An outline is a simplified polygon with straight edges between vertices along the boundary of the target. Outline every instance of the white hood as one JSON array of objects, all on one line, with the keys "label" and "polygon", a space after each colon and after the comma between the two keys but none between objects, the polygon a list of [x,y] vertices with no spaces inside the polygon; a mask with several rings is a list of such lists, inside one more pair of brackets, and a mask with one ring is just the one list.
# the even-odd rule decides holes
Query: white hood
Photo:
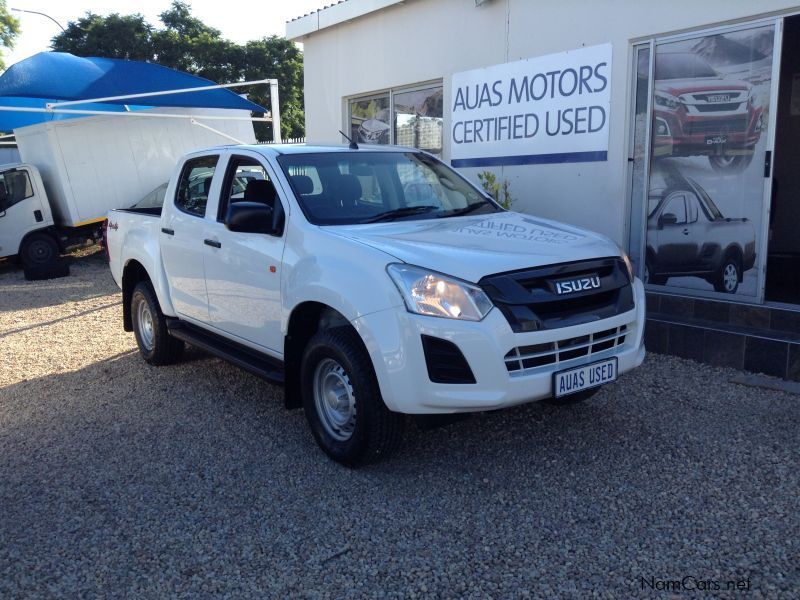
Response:
[{"label": "white hood", "polygon": [[571,261],[619,255],[619,247],[604,236],[574,227],[513,212],[505,212],[487,215],[403,221],[383,223],[325,227],[326,231],[364,244],[384,252],[403,262],[423,267],[473,282],[491,274]]}]

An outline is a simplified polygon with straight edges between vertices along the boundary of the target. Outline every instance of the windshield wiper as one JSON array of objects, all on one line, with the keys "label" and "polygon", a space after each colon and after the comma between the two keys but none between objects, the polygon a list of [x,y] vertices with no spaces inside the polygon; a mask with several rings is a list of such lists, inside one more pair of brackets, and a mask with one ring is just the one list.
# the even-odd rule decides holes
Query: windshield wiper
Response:
[{"label": "windshield wiper", "polygon": [[433,205],[422,205],[420,206],[410,206],[398,208],[375,215],[361,221],[361,223],[371,223],[385,221],[390,221],[396,218],[429,212],[433,210],[437,210],[441,207]]},{"label": "windshield wiper", "polygon": [[444,217],[459,216],[469,214],[481,208],[487,207],[488,203],[481,202],[470,205],[463,208],[454,210],[442,215]]}]

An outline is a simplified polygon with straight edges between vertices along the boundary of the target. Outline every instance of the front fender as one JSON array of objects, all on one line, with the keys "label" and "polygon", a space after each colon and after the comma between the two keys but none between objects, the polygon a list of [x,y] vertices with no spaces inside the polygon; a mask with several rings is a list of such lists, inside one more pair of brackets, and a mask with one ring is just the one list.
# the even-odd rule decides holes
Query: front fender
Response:
[{"label": "front fender", "polygon": [[326,233],[318,228],[300,232],[296,230],[289,230],[284,258],[282,286],[283,312],[282,331],[286,333],[290,314],[294,307],[304,302],[312,301],[330,306],[351,322],[365,315],[403,305],[403,299],[385,270],[387,264],[397,260],[387,254],[358,242]]}]

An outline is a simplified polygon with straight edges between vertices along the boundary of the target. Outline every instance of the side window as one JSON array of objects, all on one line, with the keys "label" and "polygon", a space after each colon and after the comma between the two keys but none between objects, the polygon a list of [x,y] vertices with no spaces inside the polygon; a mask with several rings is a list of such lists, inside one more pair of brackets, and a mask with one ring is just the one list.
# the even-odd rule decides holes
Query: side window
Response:
[{"label": "side window", "polygon": [[219,157],[215,155],[200,157],[187,161],[183,168],[181,175],[175,200],[175,205],[182,211],[200,217],[204,217],[210,187]]},{"label": "side window", "polygon": [[261,202],[269,205],[274,208],[276,200],[276,192],[273,184],[265,168],[254,158],[242,156],[233,156],[229,163],[219,205],[218,220],[223,223],[229,204],[239,202]]},{"label": "side window", "polygon": [[670,213],[676,217],[676,224],[686,224],[687,222],[686,204],[684,194],[676,195],[670,198],[662,212],[662,216]]},{"label": "side window", "polygon": [[27,198],[33,196],[33,192],[31,182],[28,173],[23,170],[11,170],[4,173],[0,174],[0,207],[4,210]]}]

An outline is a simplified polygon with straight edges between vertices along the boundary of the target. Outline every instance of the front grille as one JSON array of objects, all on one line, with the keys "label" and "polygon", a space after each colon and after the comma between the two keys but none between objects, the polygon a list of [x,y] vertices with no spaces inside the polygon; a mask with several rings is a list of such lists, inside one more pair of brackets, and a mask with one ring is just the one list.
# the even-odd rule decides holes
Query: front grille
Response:
[{"label": "front grille", "polygon": [[458,384],[472,384],[476,383],[474,375],[462,352],[453,342],[423,334],[421,337],[428,375],[431,382],[435,383]]},{"label": "front grille", "polygon": [[738,110],[741,106],[743,102],[736,102],[732,103],[703,104],[695,104],[694,106],[699,112],[709,113],[710,112],[721,112]]},{"label": "front grille", "polygon": [[590,356],[613,348],[624,343],[627,332],[627,326],[622,326],[597,332],[587,335],[540,344],[524,346],[514,348],[505,355],[504,359],[507,370],[516,375],[520,375],[532,369],[550,365],[554,365],[577,358]]},{"label": "front grille", "polygon": [[696,134],[715,134],[738,133],[747,131],[747,117],[742,117],[729,118],[721,119],[722,118],[694,121],[690,121],[684,125],[684,132],[689,135]]},{"label": "front grille", "polygon": [[[525,332],[566,327],[605,319],[634,309],[633,292],[627,269],[620,258],[610,257],[497,274],[485,277],[479,282],[480,286],[506,318],[514,332]],[[583,277],[597,278],[600,284],[598,288],[563,294],[556,293],[556,282]]]}]

